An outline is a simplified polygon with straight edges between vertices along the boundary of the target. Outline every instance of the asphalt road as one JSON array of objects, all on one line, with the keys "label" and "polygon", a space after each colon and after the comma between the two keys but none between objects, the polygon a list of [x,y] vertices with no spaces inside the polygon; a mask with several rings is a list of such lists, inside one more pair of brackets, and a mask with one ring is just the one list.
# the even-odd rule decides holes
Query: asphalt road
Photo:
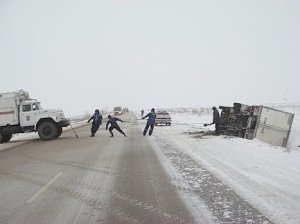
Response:
[{"label": "asphalt road", "polygon": [[[27,141],[22,145],[0,152],[0,223],[22,223],[26,224],[41,223],[59,223],[64,224],[73,223],[200,223],[195,219],[177,191],[171,183],[170,179],[149,140],[152,136],[142,137],[142,129],[136,122],[130,123],[120,123],[121,128],[125,131],[128,137],[122,135],[114,130],[115,137],[113,139],[104,129],[105,124],[102,124],[95,137],[90,137],[90,125],[85,125],[75,130],[79,136],[77,140],[71,131],[64,132],[60,138],[52,141],[43,141],[38,139]],[[134,119],[134,114],[128,114],[123,119]]]}]

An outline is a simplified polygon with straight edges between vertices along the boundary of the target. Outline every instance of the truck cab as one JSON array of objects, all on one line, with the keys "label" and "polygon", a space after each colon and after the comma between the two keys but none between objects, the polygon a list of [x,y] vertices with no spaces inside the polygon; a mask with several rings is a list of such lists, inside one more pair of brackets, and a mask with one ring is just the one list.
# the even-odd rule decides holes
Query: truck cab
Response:
[{"label": "truck cab", "polygon": [[27,101],[19,106],[20,116],[20,126],[25,127],[35,127],[37,121],[36,111],[41,110],[42,110],[42,107],[40,106],[40,102],[32,101]]},{"label": "truck cab", "polygon": [[40,138],[46,140],[54,139],[58,137],[62,134],[62,127],[66,127],[70,124],[69,120],[65,118],[63,111],[59,109],[45,110],[41,107],[41,103],[34,99],[29,99],[29,94],[25,91],[21,91],[0,94],[0,143],[8,142],[11,138],[13,133],[21,133],[33,131],[38,132]]}]

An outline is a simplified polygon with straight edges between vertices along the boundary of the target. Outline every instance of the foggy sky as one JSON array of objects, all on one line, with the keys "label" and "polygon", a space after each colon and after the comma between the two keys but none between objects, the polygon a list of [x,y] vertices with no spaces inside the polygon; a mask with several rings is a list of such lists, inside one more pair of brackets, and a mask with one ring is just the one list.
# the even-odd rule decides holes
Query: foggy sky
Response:
[{"label": "foggy sky", "polygon": [[296,0],[231,0],[225,1],[175,0],[52,0],[0,0],[0,92],[8,92],[23,89],[27,90],[32,98],[39,98],[44,108],[62,108],[67,116],[81,115],[86,111],[93,112],[95,108],[111,110],[115,105],[126,106],[132,109],[168,107],[195,107],[217,105],[230,105],[234,102],[253,104],[260,104],[278,102],[300,102],[300,94],[298,89],[300,77],[300,1]]}]

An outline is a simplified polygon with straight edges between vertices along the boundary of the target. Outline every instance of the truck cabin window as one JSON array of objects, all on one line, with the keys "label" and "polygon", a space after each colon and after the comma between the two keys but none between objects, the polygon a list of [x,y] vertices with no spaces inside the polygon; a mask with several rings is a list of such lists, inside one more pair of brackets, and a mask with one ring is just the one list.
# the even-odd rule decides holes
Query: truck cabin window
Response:
[{"label": "truck cabin window", "polygon": [[27,105],[22,105],[22,109],[24,113],[25,112],[31,111],[31,105],[29,104]]},{"label": "truck cabin window", "polygon": [[39,104],[38,103],[34,103],[32,106],[33,110],[35,111],[36,110],[40,110],[41,109]]}]

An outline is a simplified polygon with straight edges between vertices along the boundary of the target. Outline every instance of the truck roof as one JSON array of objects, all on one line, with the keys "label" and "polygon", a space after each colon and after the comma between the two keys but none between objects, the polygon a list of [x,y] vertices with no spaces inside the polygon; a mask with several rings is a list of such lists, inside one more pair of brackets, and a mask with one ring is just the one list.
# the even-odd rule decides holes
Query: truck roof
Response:
[{"label": "truck roof", "polygon": [[30,99],[29,94],[27,91],[23,90],[17,90],[19,91],[9,92],[0,93],[0,98],[5,99],[14,98],[18,98],[24,100],[28,100]]}]

